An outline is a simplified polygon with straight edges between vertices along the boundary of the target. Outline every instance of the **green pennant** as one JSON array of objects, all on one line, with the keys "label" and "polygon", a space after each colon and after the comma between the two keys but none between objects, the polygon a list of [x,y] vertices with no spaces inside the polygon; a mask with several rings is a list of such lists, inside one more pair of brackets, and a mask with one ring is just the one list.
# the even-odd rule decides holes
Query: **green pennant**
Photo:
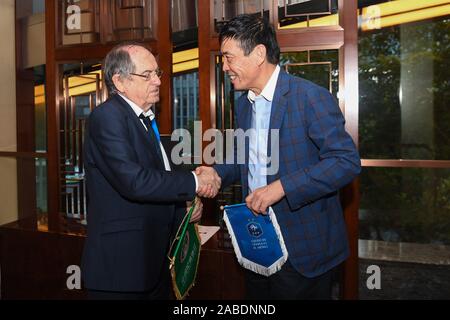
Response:
[{"label": "green pennant", "polygon": [[194,285],[200,256],[201,242],[196,224],[189,222],[197,202],[197,198],[194,200],[191,208],[184,218],[178,230],[174,241],[171,246],[169,253],[170,266],[169,266],[171,274],[173,287],[177,300],[185,299],[189,291]]}]

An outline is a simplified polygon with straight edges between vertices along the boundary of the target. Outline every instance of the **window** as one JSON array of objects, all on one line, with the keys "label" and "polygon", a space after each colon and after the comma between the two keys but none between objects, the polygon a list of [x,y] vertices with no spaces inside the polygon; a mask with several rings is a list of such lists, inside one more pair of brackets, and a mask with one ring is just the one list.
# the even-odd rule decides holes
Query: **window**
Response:
[{"label": "window", "polygon": [[360,270],[365,275],[365,267],[371,264],[379,265],[385,278],[390,278],[379,293],[367,290],[365,286],[366,278],[361,278],[360,298],[400,299],[405,298],[445,298],[449,295],[450,236],[450,143],[449,83],[450,73],[448,63],[450,48],[450,19],[447,1],[398,1],[358,1],[360,11],[359,28],[359,145],[364,167],[360,179],[361,197],[359,215],[359,233]]}]

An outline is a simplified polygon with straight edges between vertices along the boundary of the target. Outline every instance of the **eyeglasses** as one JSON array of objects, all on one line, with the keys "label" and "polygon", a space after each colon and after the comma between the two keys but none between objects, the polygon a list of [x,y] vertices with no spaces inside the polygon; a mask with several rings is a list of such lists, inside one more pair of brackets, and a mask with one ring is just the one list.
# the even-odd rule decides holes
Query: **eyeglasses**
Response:
[{"label": "eyeglasses", "polygon": [[141,77],[145,79],[145,81],[148,81],[155,77],[155,76],[160,79],[162,77],[163,71],[160,69],[158,68],[152,71],[146,71],[146,72],[142,74],[130,73],[132,75]]}]

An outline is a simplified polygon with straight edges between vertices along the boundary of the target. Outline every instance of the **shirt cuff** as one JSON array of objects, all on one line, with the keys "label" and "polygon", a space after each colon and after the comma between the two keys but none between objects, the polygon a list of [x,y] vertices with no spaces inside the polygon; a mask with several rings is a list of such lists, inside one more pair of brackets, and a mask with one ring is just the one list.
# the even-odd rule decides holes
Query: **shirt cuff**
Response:
[{"label": "shirt cuff", "polygon": [[199,191],[198,190],[198,183],[199,185],[198,180],[198,178],[195,172],[193,170],[192,173],[194,175],[195,181],[195,192]]}]

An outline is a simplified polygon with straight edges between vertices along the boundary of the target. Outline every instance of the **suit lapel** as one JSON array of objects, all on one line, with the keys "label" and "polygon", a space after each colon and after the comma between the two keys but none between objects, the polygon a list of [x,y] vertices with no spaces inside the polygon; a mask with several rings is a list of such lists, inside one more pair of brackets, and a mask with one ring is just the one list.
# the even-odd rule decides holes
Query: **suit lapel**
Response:
[{"label": "suit lapel", "polygon": [[136,115],[132,109],[127,102],[122,99],[119,95],[114,95],[117,102],[126,109],[129,115],[128,118],[132,126],[136,127],[139,133],[146,142],[147,145],[150,150],[157,154],[157,156],[161,162],[163,169],[164,167],[164,163],[160,147],[158,143],[155,135],[151,127],[148,131],[145,129],[140,119]]},{"label": "suit lapel", "polygon": [[251,124],[251,120],[252,114],[251,109],[252,111],[252,106],[246,95],[244,95],[242,99],[242,104],[239,109],[240,109],[239,119],[242,120],[238,122],[240,122],[240,126],[244,131],[250,128]]},{"label": "suit lapel", "polygon": [[270,124],[270,129],[280,129],[282,124],[283,119],[287,109],[287,100],[284,96],[289,90],[289,79],[287,74],[281,69],[280,72],[275,91],[274,97],[272,103],[271,115]]},{"label": "suit lapel", "polygon": [[[241,108],[241,113],[243,113],[239,116],[242,117],[242,126],[241,128],[245,131],[251,128],[252,114],[252,106],[250,102],[246,96],[243,103],[243,105]],[[245,139],[245,159],[246,163],[248,163],[249,155],[249,139]]]},{"label": "suit lapel", "polygon": [[[241,111],[237,113],[238,128],[239,128],[245,131],[251,127],[252,111],[251,113],[252,107],[247,95],[245,93],[239,101],[239,111]],[[245,165],[241,165],[241,174],[242,188],[245,197],[247,195],[248,187],[248,173],[249,153],[249,139],[245,139]]]},{"label": "suit lapel", "polygon": [[[140,126],[147,139],[152,145],[153,150],[156,150],[156,154],[157,153],[159,158],[164,165],[161,148],[154,132],[152,128],[148,128],[148,132],[141,123],[141,126]],[[141,122],[139,119],[137,120],[140,122]]]},{"label": "suit lapel", "polygon": [[[268,156],[271,157],[271,149],[272,129],[280,130],[282,125],[284,116],[285,116],[288,105],[288,102],[285,96],[289,90],[289,78],[287,74],[281,69],[280,72],[277,83],[272,104],[270,122],[268,138],[267,153]],[[269,184],[275,180],[275,176],[267,176],[267,183]]]}]

